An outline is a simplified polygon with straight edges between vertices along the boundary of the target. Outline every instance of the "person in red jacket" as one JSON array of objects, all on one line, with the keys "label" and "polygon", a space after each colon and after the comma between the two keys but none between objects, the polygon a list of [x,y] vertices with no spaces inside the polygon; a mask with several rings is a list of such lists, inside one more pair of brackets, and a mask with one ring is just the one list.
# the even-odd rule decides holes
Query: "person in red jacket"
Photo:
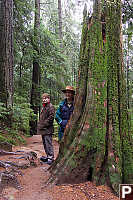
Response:
[{"label": "person in red jacket", "polygon": [[40,118],[38,123],[37,126],[37,134],[41,135],[42,136],[42,140],[45,152],[47,156],[45,157],[43,156],[39,159],[42,161],[47,164],[51,165],[54,159],[54,152],[52,142],[52,137],[54,132],[54,128],[53,124],[54,120],[55,110],[54,106],[50,103],[50,95],[46,93],[45,92],[42,96],[42,104],[43,106],[40,114]]}]

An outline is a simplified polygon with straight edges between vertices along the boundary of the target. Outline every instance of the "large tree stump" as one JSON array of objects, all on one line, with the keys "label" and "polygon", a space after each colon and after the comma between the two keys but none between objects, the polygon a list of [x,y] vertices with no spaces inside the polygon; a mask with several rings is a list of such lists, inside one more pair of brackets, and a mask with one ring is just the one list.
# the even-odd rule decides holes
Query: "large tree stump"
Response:
[{"label": "large tree stump", "polygon": [[109,0],[107,1],[99,0],[94,2],[94,12],[90,19],[84,9],[84,19],[81,42],[79,68],[79,76],[78,87],[76,93],[74,111],[64,133],[64,137],[60,144],[59,155],[53,164],[50,168],[51,176],[48,182],[59,184],[67,182],[71,183],[80,182],[91,180],[97,185],[106,184],[116,192],[119,190],[119,184],[124,183],[132,183],[133,179],[132,175],[133,169],[133,150],[132,146],[133,142],[131,129],[129,129],[128,118],[128,113],[126,101],[126,85],[124,77],[121,36],[121,0]]}]

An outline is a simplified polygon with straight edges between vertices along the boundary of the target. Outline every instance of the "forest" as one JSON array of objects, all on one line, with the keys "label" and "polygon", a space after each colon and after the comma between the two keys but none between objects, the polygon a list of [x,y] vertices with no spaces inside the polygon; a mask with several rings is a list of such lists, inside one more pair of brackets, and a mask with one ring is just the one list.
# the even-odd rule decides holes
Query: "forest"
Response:
[{"label": "forest", "polygon": [[[57,108],[60,102],[64,97],[61,91],[67,85],[73,86],[76,90],[74,111],[69,122],[60,145],[59,153],[56,160],[50,168],[51,176],[47,182],[59,184],[73,182],[79,183],[88,180],[98,184],[107,184],[114,192],[118,193],[118,186],[122,183],[133,183],[133,117],[133,70],[132,66],[133,62],[133,2],[128,0],[57,0],[2,0],[0,6],[0,80],[1,84],[0,91],[0,142],[8,142],[9,144],[16,145],[25,143],[24,137],[31,137],[36,134],[37,123],[42,105],[41,100],[42,93],[46,92],[50,94],[52,104]],[[55,131],[55,137],[57,137],[58,124],[54,121]]]}]

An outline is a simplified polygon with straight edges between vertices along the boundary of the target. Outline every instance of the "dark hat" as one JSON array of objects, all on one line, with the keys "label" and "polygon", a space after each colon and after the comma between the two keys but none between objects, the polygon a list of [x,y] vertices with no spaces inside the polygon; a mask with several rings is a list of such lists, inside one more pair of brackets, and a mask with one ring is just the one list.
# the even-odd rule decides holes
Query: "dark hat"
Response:
[{"label": "dark hat", "polygon": [[66,88],[62,90],[60,90],[64,93],[66,93],[66,91],[69,91],[73,93],[74,95],[75,93],[75,91],[73,87],[71,86],[66,86]]}]

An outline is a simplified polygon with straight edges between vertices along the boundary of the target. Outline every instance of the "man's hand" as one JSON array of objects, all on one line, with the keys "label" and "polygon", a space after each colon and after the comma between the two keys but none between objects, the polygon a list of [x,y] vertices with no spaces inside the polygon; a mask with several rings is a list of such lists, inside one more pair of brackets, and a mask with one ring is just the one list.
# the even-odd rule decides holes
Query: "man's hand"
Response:
[{"label": "man's hand", "polygon": [[61,127],[65,129],[67,122],[67,120],[62,120],[61,125]]}]

